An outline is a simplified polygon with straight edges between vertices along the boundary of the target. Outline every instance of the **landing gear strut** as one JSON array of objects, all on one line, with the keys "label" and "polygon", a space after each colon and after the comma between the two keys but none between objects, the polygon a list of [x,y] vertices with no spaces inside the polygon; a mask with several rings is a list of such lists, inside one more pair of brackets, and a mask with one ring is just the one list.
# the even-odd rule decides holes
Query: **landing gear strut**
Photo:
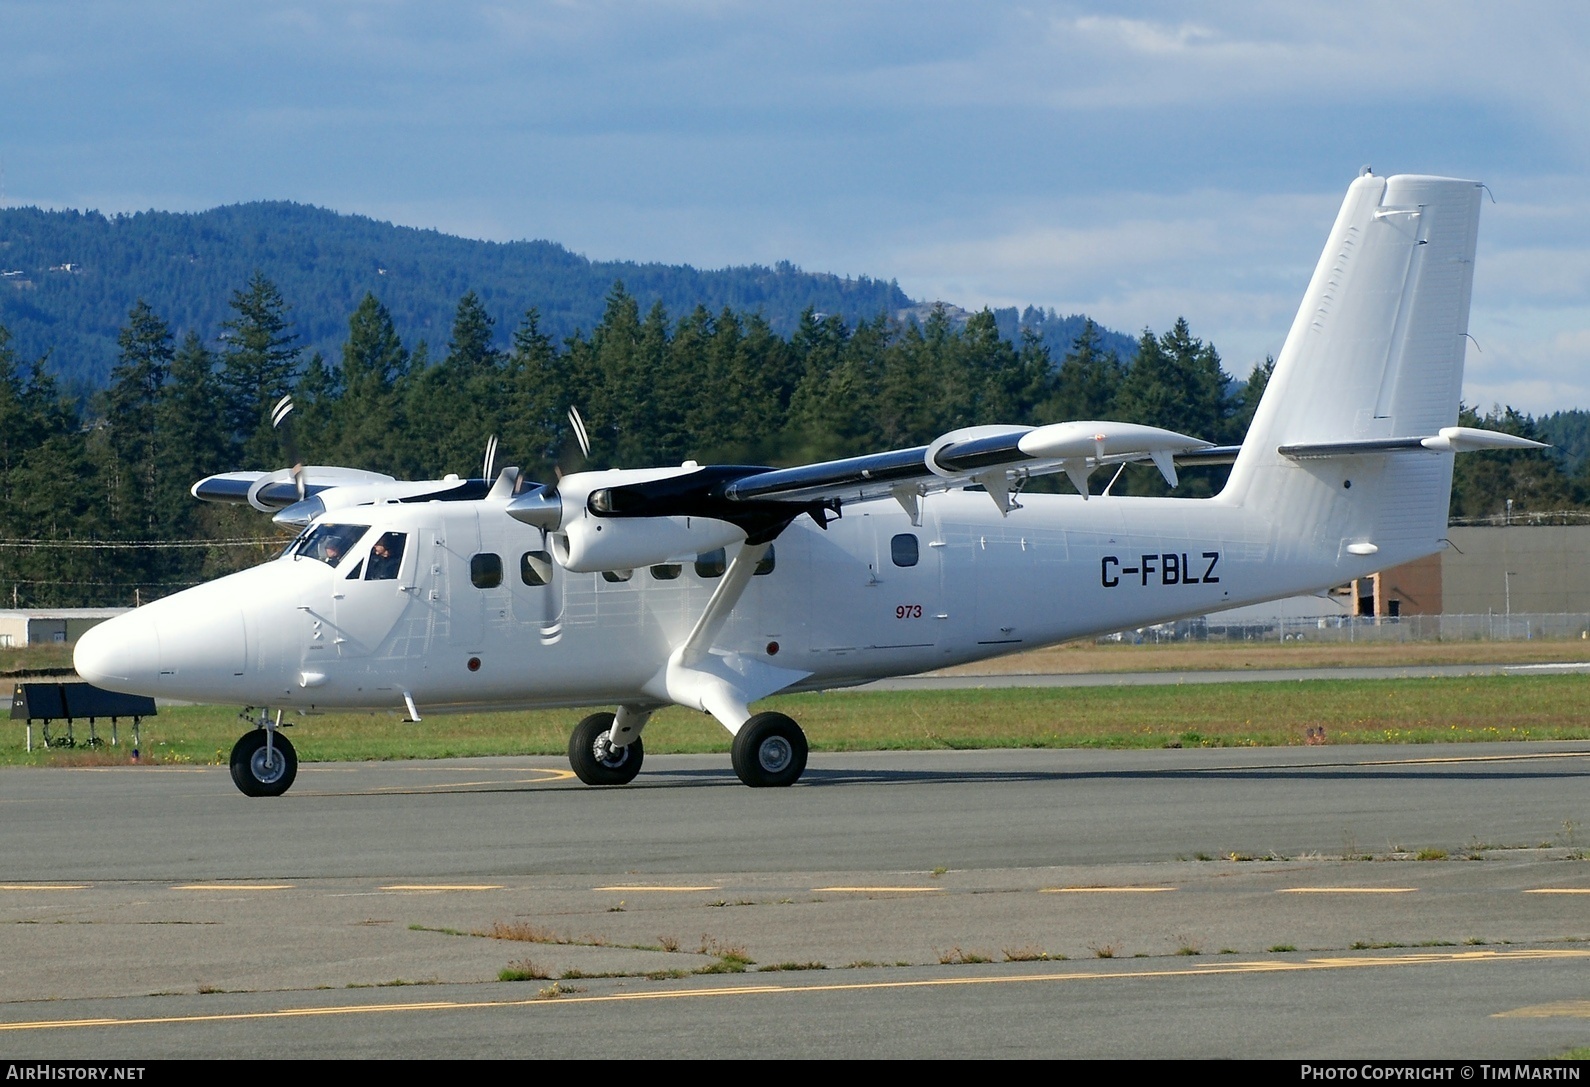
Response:
[{"label": "landing gear strut", "polygon": [[749,718],[736,734],[732,746],[732,762],[737,775],[744,784],[753,787],[781,787],[791,785],[800,778],[806,766],[808,754],[808,744],[803,732],[794,720],[783,714],[765,711]]},{"label": "landing gear strut", "polygon": [[573,770],[584,784],[600,786],[629,784],[640,771],[644,755],[643,741],[638,735],[623,747],[613,747],[610,735],[615,718],[614,713],[590,714],[574,728],[569,745],[569,757]]},{"label": "landing gear strut", "polygon": [[231,774],[235,784],[245,795],[253,797],[279,796],[286,792],[295,780],[298,762],[294,746],[272,725],[266,725],[245,734],[238,740],[231,752],[230,763]]}]

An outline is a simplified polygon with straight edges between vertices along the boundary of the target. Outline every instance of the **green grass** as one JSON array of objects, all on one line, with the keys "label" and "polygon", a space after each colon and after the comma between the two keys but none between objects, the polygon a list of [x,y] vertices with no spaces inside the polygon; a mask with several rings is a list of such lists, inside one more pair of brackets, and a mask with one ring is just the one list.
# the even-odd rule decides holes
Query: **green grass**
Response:
[{"label": "green grass", "polygon": [[[1403,743],[1590,738],[1583,706],[1590,701],[1590,675],[1543,675],[1213,684],[1144,687],[987,689],[929,692],[845,692],[774,697],[757,705],[789,714],[804,726],[814,751],[998,748],[1138,748],[1302,745],[1308,729],[1324,727],[1328,743]],[[488,714],[434,715],[406,724],[398,714],[335,713],[294,718],[287,733],[305,762],[565,753],[570,729],[586,710]],[[143,724],[144,761],[201,765],[222,763],[246,726],[232,707],[169,707]],[[712,718],[672,707],[656,714],[645,733],[646,749],[652,754],[726,752],[730,738]],[[107,764],[125,761],[132,730],[123,722],[121,748],[24,750],[21,721],[0,737],[0,765]],[[87,724],[78,724],[78,741],[87,738]]]},{"label": "green grass", "polygon": [[0,676],[25,675],[34,672],[48,670],[71,672],[74,643],[43,643],[24,647],[0,647]]}]

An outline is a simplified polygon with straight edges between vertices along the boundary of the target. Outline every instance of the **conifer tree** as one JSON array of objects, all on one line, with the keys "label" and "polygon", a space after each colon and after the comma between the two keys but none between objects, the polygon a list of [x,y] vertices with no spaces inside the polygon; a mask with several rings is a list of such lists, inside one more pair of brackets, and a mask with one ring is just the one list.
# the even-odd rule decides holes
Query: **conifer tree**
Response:
[{"label": "conifer tree", "polygon": [[476,293],[471,289],[460,298],[455,314],[448,354],[444,364],[466,378],[484,370],[491,370],[501,365],[503,355],[494,342],[494,322]]},{"label": "conifer tree", "polygon": [[560,443],[567,428],[565,412],[571,402],[566,360],[542,329],[538,310],[533,307],[527,310],[521,323],[514,333],[507,367],[509,396],[502,437],[502,450],[532,478],[550,479],[557,460]]},{"label": "conifer tree", "polygon": [[107,503],[106,518],[115,533],[154,539],[159,536],[155,494],[161,461],[161,434],[156,408],[168,377],[174,353],[169,327],[140,299],[134,306],[118,338],[120,355],[106,399],[104,483]]},{"label": "conifer tree", "polygon": [[406,374],[409,360],[387,309],[369,292],[350,318],[348,339],[343,344],[340,371],[340,394],[328,411],[328,458],[339,464],[390,472],[397,467],[393,445],[404,440],[404,422],[397,390],[398,383]]},{"label": "conifer tree", "polygon": [[1042,410],[1045,422],[1104,419],[1111,419],[1115,400],[1123,375],[1123,367],[1114,352],[1102,350],[1098,326],[1090,318],[1085,324],[1062,360],[1055,377],[1053,394]]},{"label": "conifer tree", "polygon": [[230,304],[235,315],[225,323],[227,346],[222,359],[221,386],[225,394],[226,421],[239,448],[240,460],[264,467],[277,467],[283,460],[280,443],[270,426],[270,407],[296,385],[300,353],[287,314],[288,308],[279,290],[262,272],[256,271],[245,289],[234,291]]}]

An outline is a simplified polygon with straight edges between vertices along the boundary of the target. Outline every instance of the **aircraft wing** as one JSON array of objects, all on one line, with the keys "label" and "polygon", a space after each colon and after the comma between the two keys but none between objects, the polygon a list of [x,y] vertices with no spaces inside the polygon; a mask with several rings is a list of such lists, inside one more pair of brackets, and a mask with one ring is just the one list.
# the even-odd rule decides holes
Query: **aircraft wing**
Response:
[{"label": "aircraft wing", "polygon": [[440,480],[403,481],[386,474],[333,466],[311,466],[299,470],[283,469],[272,472],[230,472],[207,477],[194,484],[190,492],[202,501],[247,504],[262,512],[272,513],[275,523],[301,528],[326,511],[382,501],[475,501],[492,495],[505,498],[518,483],[518,469],[505,469],[497,482],[448,476]]},{"label": "aircraft wing", "polygon": [[[915,523],[920,523],[920,497],[930,493],[971,486],[983,487],[1003,514],[1016,507],[1013,498],[1032,476],[1064,472],[1085,498],[1090,474],[1101,466],[1117,466],[1136,461],[1151,461],[1173,487],[1177,482],[1176,463],[1230,463],[1238,450],[1159,428],[1111,421],[1077,421],[1041,426],[980,426],[951,431],[927,445],[788,468],[683,465],[672,469],[619,470],[577,473],[509,499],[506,512],[522,522],[559,534],[570,552],[559,559],[571,569],[628,568],[702,531],[688,527],[691,518],[735,526],[751,545],[773,540],[802,512],[823,524],[845,504],[891,498],[899,502]],[[599,524],[625,520],[630,527],[603,535]],[[701,550],[722,546],[700,535]],[[674,531],[661,526],[670,519],[681,522]],[[639,526],[648,519],[655,530]]]},{"label": "aircraft wing", "polygon": [[1230,463],[1239,447],[1217,447],[1206,441],[1160,428],[1108,421],[1074,421],[1039,427],[979,426],[950,432],[928,445],[760,473],[727,484],[723,493],[729,501],[811,502],[824,500],[853,501],[912,493],[919,495],[976,484],[986,488],[1005,511],[1010,507],[1000,496],[1012,493],[1029,477],[1064,472],[1086,497],[1088,477],[1097,467],[1152,460],[1172,487],[1178,482],[1174,465]]}]

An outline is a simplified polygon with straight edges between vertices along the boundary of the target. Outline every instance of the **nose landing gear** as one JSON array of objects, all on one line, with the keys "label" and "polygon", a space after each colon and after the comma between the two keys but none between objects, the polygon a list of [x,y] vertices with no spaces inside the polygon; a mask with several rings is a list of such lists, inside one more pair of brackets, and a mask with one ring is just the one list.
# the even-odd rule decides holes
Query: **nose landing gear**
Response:
[{"label": "nose landing gear", "polygon": [[610,739],[615,717],[614,713],[597,713],[582,719],[572,732],[568,752],[571,765],[579,779],[587,785],[604,786],[629,784],[640,770],[644,755],[642,739],[636,735],[626,746],[614,747]]},{"label": "nose landing gear", "polygon": [[294,783],[298,764],[296,752],[291,742],[279,732],[280,712],[273,721],[267,712],[261,712],[258,727],[242,736],[233,747],[230,757],[230,769],[233,780],[239,790],[249,797],[270,797],[283,795]]}]

